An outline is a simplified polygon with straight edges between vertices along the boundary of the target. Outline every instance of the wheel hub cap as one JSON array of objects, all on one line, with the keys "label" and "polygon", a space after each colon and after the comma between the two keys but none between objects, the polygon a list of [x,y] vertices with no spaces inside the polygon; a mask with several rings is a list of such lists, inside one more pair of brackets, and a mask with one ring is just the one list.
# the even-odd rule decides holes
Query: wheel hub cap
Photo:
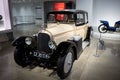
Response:
[{"label": "wheel hub cap", "polygon": [[73,53],[69,52],[66,57],[64,64],[64,72],[67,73],[68,73],[71,68],[72,64],[72,54]]}]

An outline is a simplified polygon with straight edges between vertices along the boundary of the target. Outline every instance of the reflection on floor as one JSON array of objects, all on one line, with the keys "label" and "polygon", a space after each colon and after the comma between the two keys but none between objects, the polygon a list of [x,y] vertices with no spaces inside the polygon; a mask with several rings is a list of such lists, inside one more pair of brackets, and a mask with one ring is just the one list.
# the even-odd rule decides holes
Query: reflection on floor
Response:
[{"label": "reflection on floor", "polygon": [[15,38],[22,35],[27,35],[31,36],[39,31],[41,26],[40,25],[30,24],[19,24],[21,25],[16,25],[18,26],[14,27],[13,31],[14,29],[14,36]]},{"label": "reflection on floor", "polygon": [[[97,53],[96,52],[96,45],[98,41],[97,39],[93,39],[92,37],[92,41],[90,46],[85,49],[85,50],[79,58],[74,64],[70,75],[69,77],[64,80],[120,80],[120,41],[116,41],[104,40],[105,42],[105,50],[98,50],[98,52],[97,54],[100,56],[98,57],[93,56]],[[58,76],[55,74],[54,74],[50,76],[48,75],[53,71],[51,70],[43,69],[38,67],[34,68],[35,69],[30,70],[27,68],[22,68],[15,63],[13,57],[14,48],[11,45],[11,43],[7,42],[3,43],[1,43],[2,45],[2,50],[0,50],[0,80],[60,80]]]},{"label": "reflection on floor", "polygon": [[1,21],[0,19],[0,31],[4,30],[5,29],[4,26],[4,21]]}]

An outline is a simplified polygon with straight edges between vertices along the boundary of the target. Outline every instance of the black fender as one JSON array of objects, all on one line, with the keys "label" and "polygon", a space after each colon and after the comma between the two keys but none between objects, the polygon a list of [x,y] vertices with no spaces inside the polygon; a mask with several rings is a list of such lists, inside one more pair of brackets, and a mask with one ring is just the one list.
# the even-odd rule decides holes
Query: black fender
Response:
[{"label": "black fender", "polygon": [[85,41],[89,41],[90,43],[90,37],[92,29],[92,27],[88,27],[87,34],[85,40]]},{"label": "black fender", "polygon": [[[31,37],[29,36],[22,36],[20,37],[19,37],[12,42],[13,47],[14,46],[23,48],[27,46],[26,42],[25,44],[25,38],[27,37]],[[32,36],[31,38],[33,39]]]},{"label": "black fender", "polygon": [[66,53],[68,49],[69,51],[69,48],[72,48],[74,52],[74,56],[76,60],[77,58],[77,54],[78,50],[77,52],[77,47],[75,43],[71,41],[63,41],[65,42],[61,42],[58,46],[56,50],[56,55],[57,53],[58,57],[60,56],[64,56]]},{"label": "black fender", "polygon": [[25,38],[28,36],[22,36],[20,37],[19,37],[12,42],[12,45],[15,46],[21,46],[25,45]]}]

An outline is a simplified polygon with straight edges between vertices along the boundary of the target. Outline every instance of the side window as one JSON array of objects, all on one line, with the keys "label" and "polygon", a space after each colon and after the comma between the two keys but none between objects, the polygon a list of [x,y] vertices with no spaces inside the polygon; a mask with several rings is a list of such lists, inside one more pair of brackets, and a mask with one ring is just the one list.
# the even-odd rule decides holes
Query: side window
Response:
[{"label": "side window", "polygon": [[88,14],[86,12],[85,17],[85,23],[88,23]]},{"label": "side window", "polygon": [[77,17],[76,21],[76,25],[81,25],[85,23],[85,17],[84,13],[77,13],[76,17]]}]

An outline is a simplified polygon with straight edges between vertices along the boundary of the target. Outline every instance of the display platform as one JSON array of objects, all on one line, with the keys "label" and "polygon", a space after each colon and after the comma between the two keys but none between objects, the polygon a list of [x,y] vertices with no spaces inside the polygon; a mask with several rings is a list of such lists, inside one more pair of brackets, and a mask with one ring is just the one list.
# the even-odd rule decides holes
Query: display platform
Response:
[{"label": "display platform", "polygon": [[[104,39],[116,40],[120,40],[120,32],[108,32],[106,33],[101,33],[101,38]],[[92,31],[92,36],[96,38],[100,38],[100,33],[95,31]]]},{"label": "display platform", "polygon": [[[101,38],[104,39],[116,40],[120,40],[120,32],[115,32],[109,31],[105,33],[101,33]],[[98,30],[98,27],[96,26],[91,27],[93,28],[93,31],[91,33],[92,36],[96,38],[100,38],[100,34]]]}]

